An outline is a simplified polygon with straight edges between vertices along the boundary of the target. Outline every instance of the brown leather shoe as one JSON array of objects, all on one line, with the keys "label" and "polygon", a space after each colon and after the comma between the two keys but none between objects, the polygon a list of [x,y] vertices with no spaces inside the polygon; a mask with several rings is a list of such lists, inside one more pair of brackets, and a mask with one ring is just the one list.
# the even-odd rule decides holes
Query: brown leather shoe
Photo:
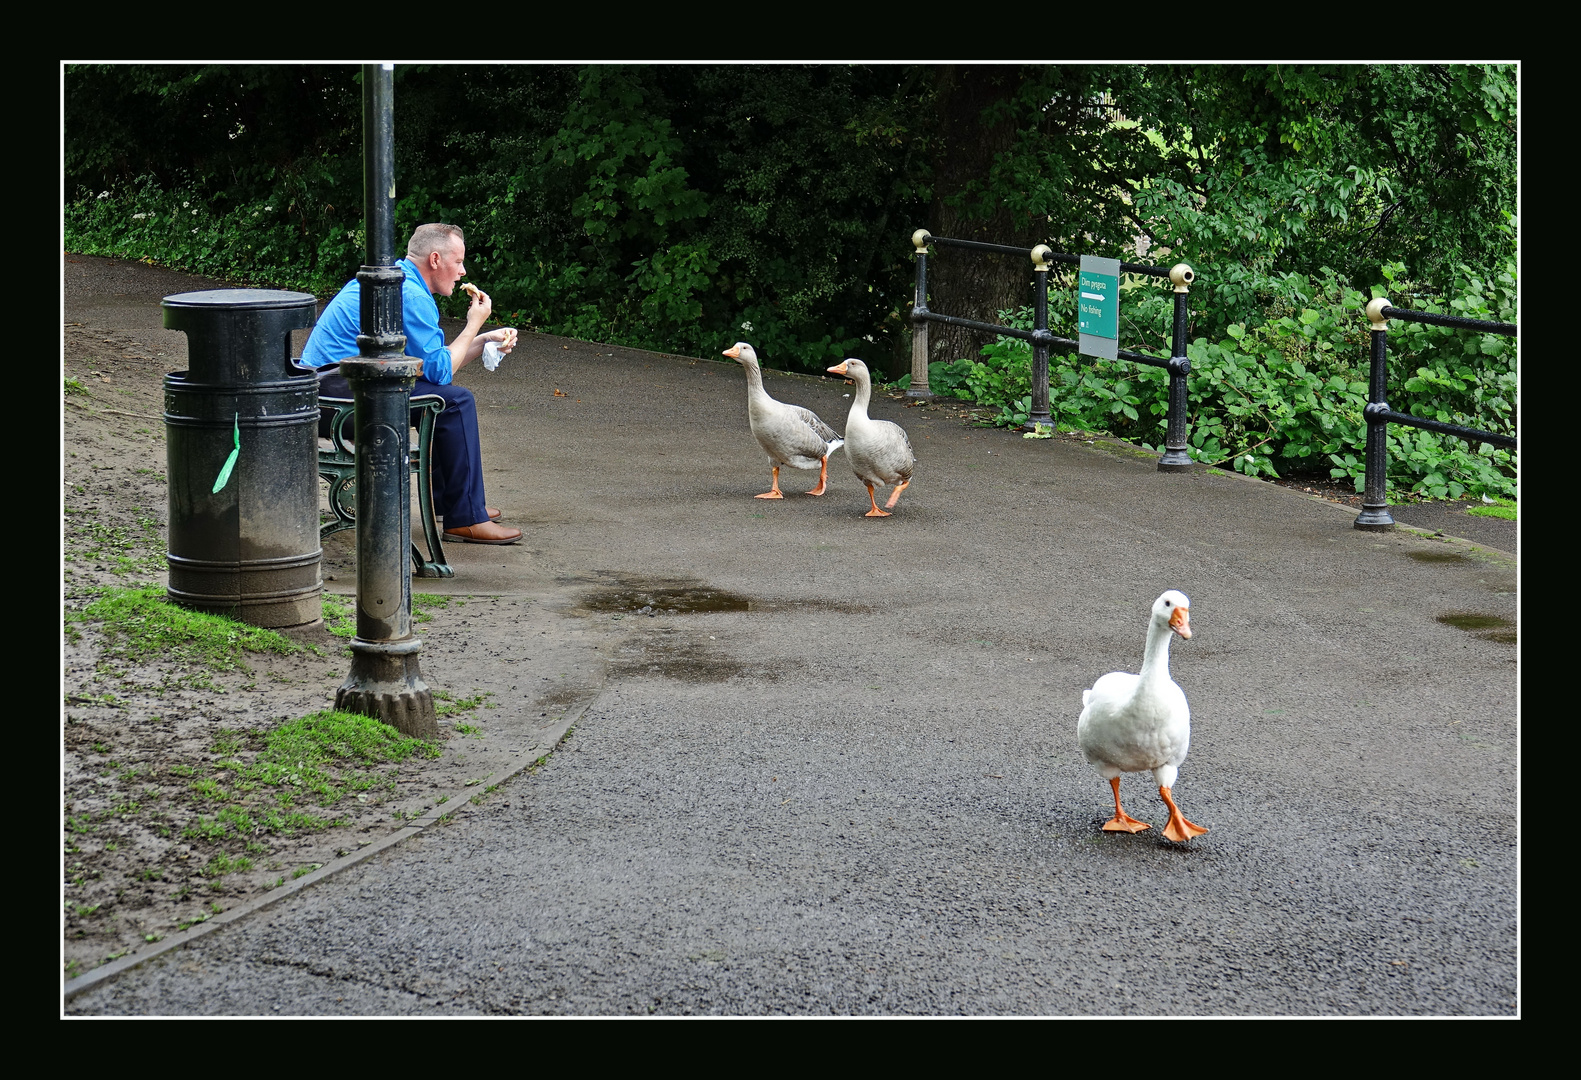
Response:
[{"label": "brown leather shoe", "polygon": [[490,507],[485,507],[490,521],[498,521],[502,517],[502,513],[498,508]]},{"label": "brown leather shoe", "polygon": [[468,526],[444,530],[443,539],[447,541],[497,545],[505,545],[517,543],[522,535],[519,529],[501,526],[489,521]]}]

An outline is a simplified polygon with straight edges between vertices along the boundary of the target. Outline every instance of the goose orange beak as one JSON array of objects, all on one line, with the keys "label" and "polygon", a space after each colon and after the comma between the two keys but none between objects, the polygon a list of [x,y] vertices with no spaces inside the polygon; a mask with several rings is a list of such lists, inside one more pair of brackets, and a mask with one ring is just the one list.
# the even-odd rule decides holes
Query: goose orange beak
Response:
[{"label": "goose orange beak", "polygon": [[844,375],[848,373],[848,367],[846,362],[842,361],[839,365],[833,366],[826,369],[829,373],[835,373]]},{"label": "goose orange beak", "polygon": [[732,347],[722,352],[722,355],[736,359],[740,359],[740,351],[738,345],[733,345]]},{"label": "goose orange beak", "polygon": [[1188,639],[1192,636],[1189,624],[1189,610],[1183,606],[1177,606],[1173,611],[1170,617],[1169,624],[1172,629],[1183,638]]}]

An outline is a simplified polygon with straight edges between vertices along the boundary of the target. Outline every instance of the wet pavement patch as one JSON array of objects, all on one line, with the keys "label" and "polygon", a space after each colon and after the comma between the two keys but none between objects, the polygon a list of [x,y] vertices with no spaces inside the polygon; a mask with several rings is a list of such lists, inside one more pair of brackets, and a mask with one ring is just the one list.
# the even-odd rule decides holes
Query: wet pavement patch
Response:
[{"label": "wet pavement patch", "polygon": [[1477,635],[1487,640],[1513,644],[1516,640],[1516,629],[1511,619],[1482,613],[1463,612],[1447,612],[1437,617],[1438,621],[1469,632],[1482,632]]},{"label": "wet pavement patch", "polygon": [[753,604],[746,596],[685,581],[644,581],[636,579],[622,579],[618,585],[593,591],[586,595],[582,606],[591,612],[657,616],[720,612],[743,612],[751,610]]},{"label": "wet pavement patch", "polygon": [[655,677],[694,683],[719,683],[740,676],[748,676],[767,681],[776,681],[780,673],[769,670],[752,670],[740,660],[719,654],[706,643],[669,632],[643,635],[621,651],[614,660],[610,671],[617,677]]},{"label": "wet pavement patch", "polygon": [[654,617],[725,612],[780,612],[804,610],[831,611],[847,614],[865,614],[871,612],[870,606],[823,599],[760,599],[714,587],[695,579],[652,579],[611,575],[614,583],[596,587],[583,594],[580,606],[584,611],[617,616],[643,616]]},{"label": "wet pavement patch", "polygon": [[1408,557],[1420,562],[1433,563],[1441,563],[1465,561],[1465,556],[1457,552],[1447,551],[1412,551],[1407,553]]}]

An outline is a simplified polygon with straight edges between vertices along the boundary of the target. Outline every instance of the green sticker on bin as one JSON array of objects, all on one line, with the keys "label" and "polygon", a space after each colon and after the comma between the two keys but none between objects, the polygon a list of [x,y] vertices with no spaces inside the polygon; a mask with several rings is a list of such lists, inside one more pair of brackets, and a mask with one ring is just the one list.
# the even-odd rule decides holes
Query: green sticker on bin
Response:
[{"label": "green sticker on bin", "polygon": [[233,448],[223,465],[215,481],[211,493],[219,493],[227,484],[239,456],[240,445],[239,436],[239,413],[235,413],[233,421]]},{"label": "green sticker on bin", "polygon": [[1079,350],[1084,355],[1116,360],[1118,345],[1118,314],[1120,265],[1119,260],[1082,255],[1078,278]]}]

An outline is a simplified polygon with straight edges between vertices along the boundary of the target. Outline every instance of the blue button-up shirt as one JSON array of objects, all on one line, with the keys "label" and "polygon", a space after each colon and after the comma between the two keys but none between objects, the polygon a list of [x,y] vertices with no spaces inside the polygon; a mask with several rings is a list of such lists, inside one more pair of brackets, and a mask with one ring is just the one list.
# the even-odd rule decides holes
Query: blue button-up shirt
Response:
[{"label": "blue button-up shirt", "polygon": [[[399,264],[405,276],[402,287],[403,328],[406,337],[405,355],[423,360],[423,380],[444,386],[452,382],[453,360],[440,326],[438,306],[416,264],[404,258]],[[311,334],[303,353],[303,366],[317,368],[358,357],[357,337],[360,332],[360,283],[354,278],[330,301]]]}]

